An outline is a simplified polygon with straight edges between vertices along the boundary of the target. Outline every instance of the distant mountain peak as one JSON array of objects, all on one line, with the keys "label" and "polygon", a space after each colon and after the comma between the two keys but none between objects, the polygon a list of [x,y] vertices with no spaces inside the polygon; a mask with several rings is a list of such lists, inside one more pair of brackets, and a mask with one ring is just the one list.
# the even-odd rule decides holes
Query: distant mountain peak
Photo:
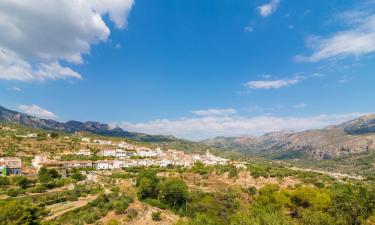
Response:
[{"label": "distant mountain peak", "polygon": [[10,122],[29,127],[70,133],[82,131],[89,132],[100,135],[131,138],[131,139],[147,141],[148,140],[172,140],[172,137],[153,135],[149,135],[140,133],[130,132],[126,131],[119,127],[111,127],[110,125],[98,122],[92,121],[83,122],[72,120],[65,122],[61,122],[50,119],[43,119],[8,109],[0,105],[0,121]]}]

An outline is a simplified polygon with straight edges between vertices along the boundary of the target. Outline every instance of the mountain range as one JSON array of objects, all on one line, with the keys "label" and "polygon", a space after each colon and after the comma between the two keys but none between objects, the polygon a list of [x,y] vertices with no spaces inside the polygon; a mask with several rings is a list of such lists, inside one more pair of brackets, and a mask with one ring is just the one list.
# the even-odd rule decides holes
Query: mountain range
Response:
[{"label": "mountain range", "polygon": [[153,135],[149,135],[141,133],[131,132],[126,131],[118,127],[113,128],[107,124],[96,122],[89,121],[85,122],[73,121],[61,122],[50,119],[43,119],[32,116],[12,110],[8,109],[4,107],[0,106],[0,121],[7,122],[15,123],[19,125],[35,128],[54,131],[72,133],[81,131],[88,132],[100,135],[118,137],[124,137],[135,140],[140,141],[158,142],[173,141],[177,139],[173,136]]},{"label": "mountain range", "polygon": [[245,153],[275,153],[279,152],[296,153],[300,153],[307,154],[316,159],[326,159],[338,156],[356,153],[361,153],[375,149],[375,115],[367,115],[341,124],[336,126],[331,126],[321,129],[317,129],[300,132],[273,132],[257,137],[253,136],[233,137],[218,137],[202,141],[201,143],[220,148],[233,149]]},{"label": "mountain range", "polygon": [[207,146],[223,149],[235,150],[241,153],[277,153],[300,154],[306,154],[315,159],[326,159],[338,156],[364,152],[375,149],[375,115],[367,115],[335,126],[331,126],[321,129],[317,129],[300,132],[288,132],[284,131],[267,133],[261,136],[223,137],[218,137],[202,141],[198,143],[176,138],[172,136],[156,135],[151,135],[140,133],[126,131],[118,127],[111,127],[110,125],[91,121],[85,122],[73,121],[61,122],[49,119],[42,119],[12,110],[0,106],[0,121],[15,123],[24,126],[54,131],[72,133],[82,131],[106,136],[123,137],[138,141],[172,143],[179,146],[172,146],[175,147],[198,146],[202,149]]}]

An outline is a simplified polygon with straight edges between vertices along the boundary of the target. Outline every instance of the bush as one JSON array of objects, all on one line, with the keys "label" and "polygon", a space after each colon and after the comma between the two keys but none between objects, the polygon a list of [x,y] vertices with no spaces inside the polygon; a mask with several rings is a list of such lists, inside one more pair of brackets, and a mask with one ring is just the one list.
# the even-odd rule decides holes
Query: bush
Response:
[{"label": "bush", "polygon": [[152,215],[152,220],[155,221],[161,221],[161,212],[157,211],[159,212],[153,212]]},{"label": "bush", "polygon": [[177,178],[172,178],[165,181],[160,185],[160,189],[159,198],[164,203],[168,205],[174,209],[177,209],[185,205],[187,201],[188,195],[189,195],[188,188],[184,181]]},{"label": "bush", "polygon": [[75,180],[78,181],[80,181],[86,179],[86,176],[82,174],[78,171],[75,171],[70,177]]},{"label": "bush", "polygon": [[132,208],[128,210],[127,211],[126,215],[127,214],[128,221],[130,221],[136,218],[138,214],[138,211],[135,209]]},{"label": "bush", "polygon": [[19,186],[24,189],[31,183],[30,180],[29,181],[26,177],[22,176],[16,176],[12,178],[12,183]]},{"label": "bush", "polygon": [[112,219],[106,224],[109,225],[119,225],[119,222],[116,220]]},{"label": "bush", "polygon": [[55,169],[47,169],[43,167],[39,170],[38,175],[38,177],[41,183],[49,183],[53,182],[54,179],[59,178],[61,177]]},{"label": "bush", "polygon": [[11,197],[15,197],[17,196],[25,193],[25,190],[18,188],[12,188],[7,191],[7,195]]},{"label": "bush", "polygon": [[156,198],[158,195],[158,189],[159,179],[156,175],[156,171],[149,169],[141,172],[137,177],[136,181],[136,185],[138,188],[138,195],[139,199],[144,200],[148,198]]},{"label": "bush", "polygon": [[46,191],[47,189],[47,187],[41,184],[40,184],[36,186],[32,189],[31,190],[32,193],[42,193]]},{"label": "bush", "polygon": [[124,213],[127,208],[129,204],[129,203],[133,202],[133,198],[126,196],[121,196],[113,202],[113,206],[115,211],[115,214],[120,215]]},{"label": "bush", "polygon": [[0,186],[3,185],[9,185],[10,183],[10,181],[8,177],[6,177],[0,176]]},{"label": "bush", "polygon": [[7,225],[30,224],[39,224],[40,218],[44,213],[44,211],[40,208],[34,205],[30,202],[29,201],[15,200],[10,200],[12,201],[8,201],[0,202],[0,225]]},{"label": "bush", "polygon": [[201,175],[207,174],[209,173],[209,169],[206,167],[205,167],[203,163],[199,161],[197,161],[191,169],[192,172],[197,173]]},{"label": "bush", "polygon": [[167,207],[167,205],[161,202],[157,199],[147,199],[146,202],[150,205],[154,207],[156,207],[160,209],[166,209]]}]

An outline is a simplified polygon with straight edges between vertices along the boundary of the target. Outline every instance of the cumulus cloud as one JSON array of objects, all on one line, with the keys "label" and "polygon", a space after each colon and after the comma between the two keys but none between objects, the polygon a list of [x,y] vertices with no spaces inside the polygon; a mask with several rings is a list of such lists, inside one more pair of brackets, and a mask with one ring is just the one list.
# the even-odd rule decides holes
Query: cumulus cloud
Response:
[{"label": "cumulus cloud", "polygon": [[267,17],[269,16],[276,11],[278,6],[280,2],[280,0],[272,0],[272,1],[266,4],[262,5],[257,8],[259,12],[262,17]]},{"label": "cumulus cloud", "polygon": [[58,117],[53,113],[37,105],[19,105],[18,108],[20,111],[26,114],[34,116],[39,118],[48,119],[54,119]]},{"label": "cumulus cloud", "polygon": [[202,110],[196,110],[191,112],[194,114],[200,116],[225,116],[235,114],[237,113],[235,109],[230,108],[224,109],[218,109],[210,108],[212,109]]},{"label": "cumulus cloud", "polygon": [[301,77],[298,77],[294,78],[290,78],[274,80],[262,80],[250,81],[244,84],[246,88],[253,89],[278,89],[296,84],[303,80]]},{"label": "cumulus cloud", "polygon": [[372,13],[354,10],[354,11],[345,12],[338,16],[340,22],[347,28],[345,29],[325,37],[315,36],[307,38],[307,47],[311,49],[312,53],[309,55],[297,55],[294,59],[298,62],[316,62],[328,59],[338,59],[345,58],[350,56],[357,57],[363,56],[375,52],[375,13]]},{"label": "cumulus cloud", "polygon": [[15,80],[23,81],[68,78],[81,78],[81,75],[69,68],[60,64],[61,61],[77,64],[83,63],[82,55],[90,53],[91,45],[107,41],[110,34],[110,29],[104,21],[102,17],[107,15],[117,28],[122,29],[127,27],[127,18],[133,4],[133,0],[30,0],[26,1],[20,0],[1,0],[0,6],[0,79]]},{"label": "cumulus cloud", "polygon": [[234,115],[230,116],[213,116],[185,118],[175,119],[177,120],[162,119],[150,121],[142,123],[131,123],[129,122],[115,123],[125,129],[130,131],[147,133],[152,134],[174,135],[178,137],[194,140],[198,140],[220,136],[260,135],[269,132],[285,130],[300,131],[308,129],[320,128],[334,124],[338,124],[363,115],[365,113],[349,113],[347,114],[336,114],[328,115],[324,114],[315,116],[303,117],[287,117],[267,116],[243,117]]}]

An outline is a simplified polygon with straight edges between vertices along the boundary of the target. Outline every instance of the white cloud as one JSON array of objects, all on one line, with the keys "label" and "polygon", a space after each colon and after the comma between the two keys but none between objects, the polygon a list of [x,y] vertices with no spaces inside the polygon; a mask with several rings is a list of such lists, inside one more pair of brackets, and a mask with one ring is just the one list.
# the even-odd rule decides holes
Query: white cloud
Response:
[{"label": "white cloud", "polygon": [[300,131],[308,129],[321,128],[329,125],[341,123],[363,115],[365,113],[349,113],[347,114],[336,114],[328,115],[324,114],[315,116],[303,117],[287,117],[265,116],[247,117],[233,116],[213,116],[186,118],[182,118],[174,120],[163,119],[150,121],[142,123],[135,123],[125,122],[116,124],[125,129],[130,131],[147,133],[152,134],[174,135],[180,137],[195,140],[199,140],[219,136],[260,135],[269,132],[285,130]]},{"label": "white cloud", "polygon": [[263,106],[255,105],[248,107],[245,109],[247,112],[258,113],[268,113],[273,112],[277,110],[280,110],[284,108],[284,106],[280,104],[274,104],[276,105],[268,106]]},{"label": "white cloud", "polygon": [[262,17],[267,17],[271,15],[271,14],[275,12],[280,2],[280,0],[272,0],[270,3],[262,5],[257,8],[259,12]]},{"label": "white cloud", "polygon": [[15,86],[8,89],[9,90],[19,92],[23,91],[22,90],[21,88]]},{"label": "white cloud", "polygon": [[38,118],[49,119],[54,119],[58,117],[54,114],[54,113],[47,110],[37,105],[19,105],[18,108],[20,111],[26,114],[38,117]]},{"label": "white cloud", "polygon": [[351,11],[349,12],[345,12],[339,16],[339,20],[347,26],[347,29],[334,33],[329,36],[325,37],[312,36],[307,39],[307,47],[313,50],[309,56],[303,55],[299,55],[294,58],[296,62],[316,62],[328,59],[339,59],[351,56],[358,57],[366,55],[375,52],[375,14],[364,13],[364,12]]},{"label": "white cloud", "polygon": [[302,78],[298,77],[294,78],[290,78],[275,80],[262,80],[250,81],[244,84],[246,88],[253,89],[278,89],[296,84],[303,80]]},{"label": "white cloud", "polygon": [[60,64],[61,61],[78,64],[83,63],[82,55],[90,53],[91,45],[107,41],[110,34],[110,29],[104,21],[102,17],[107,15],[117,28],[122,29],[127,27],[127,18],[133,4],[133,0],[30,0],[26,1],[20,0],[1,0],[0,6],[0,79],[16,80],[23,81],[68,78],[81,78],[81,75],[69,68]]},{"label": "white cloud", "polygon": [[339,85],[340,84],[344,84],[349,82],[353,80],[353,78],[352,77],[342,76],[344,77],[340,77],[342,78],[338,80]]},{"label": "white cloud", "polygon": [[248,33],[253,32],[253,27],[249,25],[244,27],[244,32]]},{"label": "white cloud", "polygon": [[308,107],[306,106],[308,105],[304,103],[300,103],[300,104],[293,105],[293,108],[299,109],[304,108]]},{"label": "white cloud", "polygon": [[191,112],[194,114],[200,116],[225,116],[235,114],[237,113],[235,109],[230,108],[224,109],[218,109],[210,108],[212,109],[200,110],[196,110]]}]

